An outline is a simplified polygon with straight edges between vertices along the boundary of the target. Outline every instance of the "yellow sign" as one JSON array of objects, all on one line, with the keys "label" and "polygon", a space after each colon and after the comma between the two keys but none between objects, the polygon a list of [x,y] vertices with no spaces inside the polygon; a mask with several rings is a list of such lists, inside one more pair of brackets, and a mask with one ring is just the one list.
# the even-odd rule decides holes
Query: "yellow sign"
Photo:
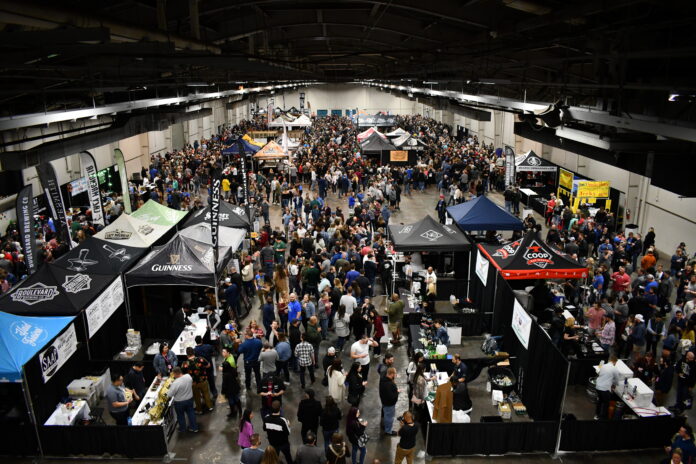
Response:
[{"label": "yellow sign", "polygon": [[576,195],[577,197],[588,198],[594,197],[597,198],[608,198],[610,189],[610,181],[579,181],[577,184],[578,186]]},{"label": "yellow sign", "polygon": [[570,172],[564,169],[560,168],[559,171],[559,187],[562,187],[567,190],[572,190],[574,177],[572,172]]}]

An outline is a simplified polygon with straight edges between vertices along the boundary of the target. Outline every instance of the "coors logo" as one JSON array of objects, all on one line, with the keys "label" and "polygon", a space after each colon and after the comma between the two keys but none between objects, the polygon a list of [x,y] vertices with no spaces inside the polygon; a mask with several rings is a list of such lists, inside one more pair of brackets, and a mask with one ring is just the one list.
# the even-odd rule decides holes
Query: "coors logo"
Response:
[{"label": "coors logo", "polygon": [[12,300],[16,302],[20,302],[28,305],[32,305],[41,302],[51,300],[60,293],[57,290],[56,286],[47,286],[42,283],[36,283],[27,287],[17,289],[11,296]]},{"label": "coors logo", "polygon": [[520,241],[516,241],[505,245],[501,248],[497,249],[493,254],[493,256],[497,256],[505,259],[511,256],[515,255],[521,243]]},{"label": "coors logo", "polygon": [[549,265],[553,265],[552,255],[541,246],[536,241],[532,241],[525,252],[523,256],[527,261],[527,265],[533,265],[543,269]]}]

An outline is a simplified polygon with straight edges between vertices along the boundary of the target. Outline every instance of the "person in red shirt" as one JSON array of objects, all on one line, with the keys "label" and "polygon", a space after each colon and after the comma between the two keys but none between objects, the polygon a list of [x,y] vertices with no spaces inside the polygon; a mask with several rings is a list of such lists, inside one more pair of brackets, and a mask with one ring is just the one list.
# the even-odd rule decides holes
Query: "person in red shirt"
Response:
[{"label": "person in red shirt", "polygon": [[629,275],[625,272],[625,268],[622,266],[620,266],[618,271],[613,273],[611,277],[612,283],[612,288],[613,296],[617,297],[621,294],[624,294],[628,292],[630,288],[630,284],[631,280]]},{"label": "person in red shirt", "polygon": [[546,222],[547,226],[551,226],[550,225],[553,214],[554,209],[556,205],[556,199],[554,195],[551,195],[551,197],[547,204],[546,211]]}]

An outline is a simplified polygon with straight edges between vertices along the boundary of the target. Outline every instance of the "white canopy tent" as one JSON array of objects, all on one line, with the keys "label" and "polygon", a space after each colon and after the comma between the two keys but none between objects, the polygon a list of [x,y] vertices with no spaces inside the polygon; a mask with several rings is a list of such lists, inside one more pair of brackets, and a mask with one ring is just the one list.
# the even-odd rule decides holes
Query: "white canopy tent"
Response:
[{"label": "white canopy tent", "polygon": [[114,243],[139,248],[148,248],[171,229],[174,226],[165,226],[139,219],[127,214],[123,214],[112,223],[93,236],[103,240]]},{"label": "white canopy tent", "polygon": [[409,135],[409,132],[408,132],[401,128],[398,128],[393,131],[385,134],[389,137],[399,137],[405,135]]}]

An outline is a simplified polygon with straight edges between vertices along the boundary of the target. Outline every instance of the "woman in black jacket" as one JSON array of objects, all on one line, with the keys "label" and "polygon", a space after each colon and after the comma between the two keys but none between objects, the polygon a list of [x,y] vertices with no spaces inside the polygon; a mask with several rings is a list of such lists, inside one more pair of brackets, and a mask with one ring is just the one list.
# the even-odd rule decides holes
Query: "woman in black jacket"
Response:
[{"label": "woman in black jacket", "polygon": [[366,381],[365,383],[360,373],[362,368],[360,364],[356,362],[354,362],[346,378],[346,382],[348,385],[348,401],[352,406],[357,408],[359,406],[362,395],[365,390]]},{"label": "woman in black jacket", "polygon": [[326,456],[328,464],[347,464],[347,458],[350,457],[350,453],[346,444],[343,438],[343,435],[339,433],[334,433],[331,438],[331,444],[327,447]]},{"label": "woman in black jacket", "polygon": [[308,431],[312,431],[315,435],[317,434],[320,417],[322,413],[322,407],[320,402],[315,399],[315,392],[311,389],[306,389],[304,397],[299,404],[297,414],[298,421],[302,424],[301,431],[301,435],[303,442],[306,438]]},{"label": "woman in black jacket", "polygon": [[331,396],[326,396],[325,405],[320,417],[320,424],[323,430],[324,442],[325,450],[328,458],[329,450],[329,446],[332,442],[332,437],[339,431],[339,424],[342,417],[342,414],[335,401]]},{"label": "woman in black jacket", "polygon": [[347,437],[352,446],[353,463],[355,464],[358,451],[360,451],[360,455],[359,464],[363,464],[366,452],[366,447],[360,440],[364,433],[367,425],[367,421],[360,419],[360,410],[356,407],[351,407],[347,415],[346,432]]},{"label": "woman in black jacket", "polygon": [[227,416],[228,420],[239,412],[241,415],[241,403],[239,398],[240,386],[236,365],[236,361],[228,348],[222,348],[222,356],[223,360],[220,369],[222,372],[222,381],[221,392],[228,400],[230,411]]}]

